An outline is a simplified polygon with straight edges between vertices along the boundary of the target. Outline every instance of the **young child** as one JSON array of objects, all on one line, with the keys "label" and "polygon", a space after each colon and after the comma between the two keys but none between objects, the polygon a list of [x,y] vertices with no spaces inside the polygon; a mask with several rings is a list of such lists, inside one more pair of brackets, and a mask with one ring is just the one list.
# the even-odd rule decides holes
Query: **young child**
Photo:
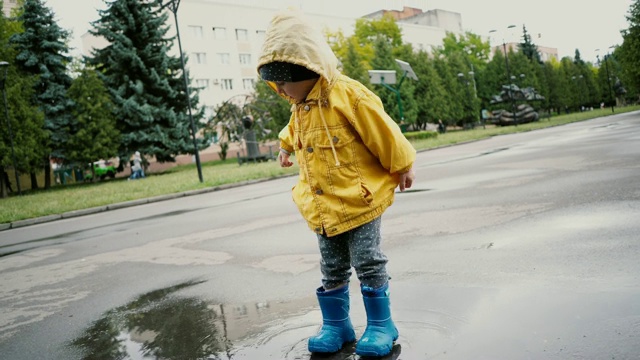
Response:
[{"label": "young child", "polygon": [[381,215],[394,201],[395,188],[399,185],[401,192],[412,186],[415,176],[412,168],[416,152],[384,109],[379,97],[360,83],[340,73],[338,69],[338,60],[320,33],[309,25],[299,12],[288,10],[275,16],[268,28],[258,66],[259,75],[275,91],[292,104],[292,115],[288,124],[279,134],[280,142],[279,162],[282,167],[293,166],[289,156],[294,153],[300,169],[299,181],[292,191],[293,199],[309,226],[317,235],[321,257],[322,285],[316,292],[323,318],[323,325],[317,335],[308,340],[308,351],[326,353],[339,351],[344,344],[355,340],[355,332],[349,317],[349,281],[353,265],[359,280],[367,317],[367,326],[356,346],[356,353],[365,356],[382,356],[391,352],[394,341],[398,338],[398,331],[391,317],[388,280],[389,276],[386,270],[387,258],[380,249],[381,237],[380,231]]}]

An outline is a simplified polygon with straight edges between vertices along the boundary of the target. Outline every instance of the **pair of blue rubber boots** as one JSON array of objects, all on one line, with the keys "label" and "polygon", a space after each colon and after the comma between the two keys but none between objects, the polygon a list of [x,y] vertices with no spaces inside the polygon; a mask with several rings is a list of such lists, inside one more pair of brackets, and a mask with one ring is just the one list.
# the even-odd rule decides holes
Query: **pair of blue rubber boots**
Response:
[{"label": "pair of blue rubber boots", "polygon": [[[308,348],[310,352],[321,353],[331,353],[339,351],[344,344],[355,341],[355,332],[349,317],[350,302],[349,297],[349,285],[336,289],[326,291],[321,287],[316,290],[318,300],[323,318],[323,324],[318,334],[310,338],[308,342]],[[365,331],[356,344],[356,354],[363,356],[384,356],[390,353],[394,342],[398,337],[398,331],[391,317],[388,284],[376,289],[361,285],[361,290],[367,316],[367,325]]]}]

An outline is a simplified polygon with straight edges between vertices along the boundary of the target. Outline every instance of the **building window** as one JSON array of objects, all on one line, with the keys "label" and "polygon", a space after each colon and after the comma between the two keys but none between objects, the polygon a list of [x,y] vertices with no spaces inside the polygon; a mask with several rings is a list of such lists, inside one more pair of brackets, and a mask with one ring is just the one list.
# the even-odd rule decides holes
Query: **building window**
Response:
[{"label": "building window", "polygon": [[236,29],[236,39],[239,41],[248,41],[248,31],[245,29]]},{"label": "building window", "polygon": [[228,53],[218,53],[218,58],[219,64],[227,65],[230,64],[230,54]]},{"label": "building window", "polygon": [[207,79],[196,79],[196,84],[198,88],[200,88],[204,90],[208,90],[209,88],[209,80]]},{"label": "building window", "polygon": [[243,79],[243,89],[246,90],[253,90],[254,88],[255,80],[252,78],[247,78]]},{"label": "building window", "polygon": [[206,64],[206,53],[193,53],[194,60],[196,63],[197,64]]},{"label": "building window", "polygon": [[239,60],[240,64],[245,65],[250,65],[251,63],[251,54],[239,54]]},{"label": "building window", "polygon": [[213,30],[215,39],[222,40],[226,39],[226,28],[222,27],[214,27]]},{"label": "building window", "polygon": [[233,90],[233,83],[232,79],[221,79],[221,86],[222,90]]},{"label": "building window", "polygon": [[265,31],[263,30],[256,30],[256,37],[259,42],[263,42],[265,37]]},{"label": "building window", "polygon": [[202,26],[188,26],[189,31],[194,38],[202,38],[203,36],[203,31]]}]

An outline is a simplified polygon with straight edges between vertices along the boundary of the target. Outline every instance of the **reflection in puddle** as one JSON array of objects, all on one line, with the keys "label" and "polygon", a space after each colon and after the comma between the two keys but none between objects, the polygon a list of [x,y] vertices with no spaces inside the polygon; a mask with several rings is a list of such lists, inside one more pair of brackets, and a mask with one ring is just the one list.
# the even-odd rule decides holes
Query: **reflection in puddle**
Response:
[{"label": "reflection in puddle", "polygon": [[79,348],[83,354],[83,359],[143,359],[147,358],[178,359],[188,359],[207,358],[208,355],[217,353],[225,349],[228,344],[223,334],[224,329],[220,329],[217,323],[221,316],[211,305],[200,299],[171,296],[177,291],[201,283],[193,281],[148,293],[125,305],[109,311],[100,319],[87,328],[82,336],[72,341],[72,346]]}]

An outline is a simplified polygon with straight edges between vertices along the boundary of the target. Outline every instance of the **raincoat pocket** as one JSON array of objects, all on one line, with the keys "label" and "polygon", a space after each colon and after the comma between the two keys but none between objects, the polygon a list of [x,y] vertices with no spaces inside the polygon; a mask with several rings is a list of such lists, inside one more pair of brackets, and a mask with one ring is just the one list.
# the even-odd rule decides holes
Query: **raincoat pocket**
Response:
[{"label": "raincoat pocket", "polygon": [[350,181],[351,185],[349,186],[336,187],[334,195],[340,199],[348,213],[356,214],[360,211],[352,211],[356,209],[361,209],[364,207],[370,207],[374,200],[374,195],[365,182],[354,179]]},{"label": "raincoat pocket", "polygon": [[[317,146],[322,153],[323,158],[329,167],[342,167],[347,166],[355,162],[355,153],[354,142],[356,139],[353,133],[347,128],[330,129],[331,138],[329,139],[326,133],[320,132],[318,136]],[[339,165],[335,164],[338,159]],[[335,156],[333,151],[335,148]]]}]

